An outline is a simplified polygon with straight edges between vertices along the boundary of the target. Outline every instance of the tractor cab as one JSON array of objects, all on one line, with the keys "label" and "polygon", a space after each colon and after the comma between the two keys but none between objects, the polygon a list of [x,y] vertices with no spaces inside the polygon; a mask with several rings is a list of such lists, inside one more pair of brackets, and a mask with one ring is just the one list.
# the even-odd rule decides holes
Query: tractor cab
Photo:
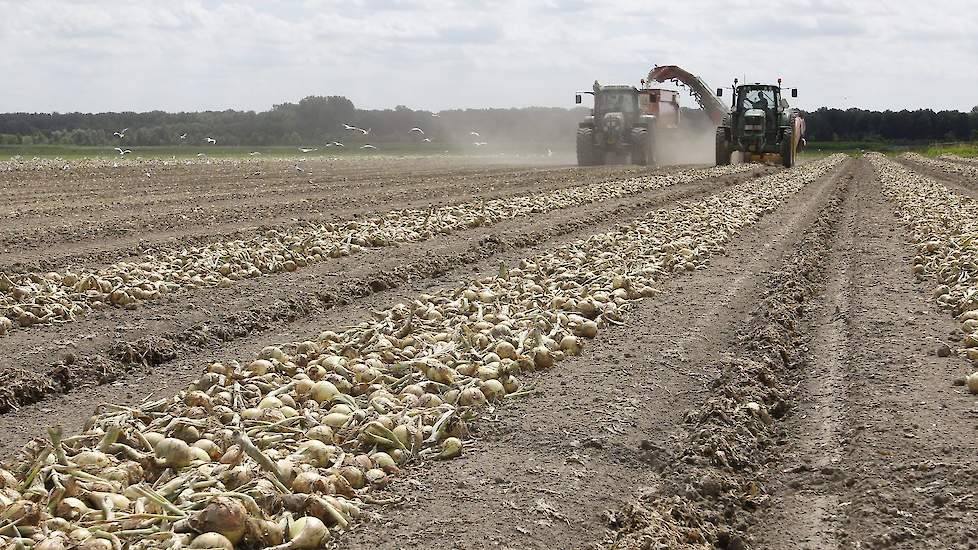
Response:
[{"label": "tractor cab", "polygon": [[777,131],[778,112],[782,107],[779,87],[767,85],[753,84],[738,86],[735,91],[735,103],[736,107],[734,111],[735,122],[743,131],[745,135],[761,135]]}]

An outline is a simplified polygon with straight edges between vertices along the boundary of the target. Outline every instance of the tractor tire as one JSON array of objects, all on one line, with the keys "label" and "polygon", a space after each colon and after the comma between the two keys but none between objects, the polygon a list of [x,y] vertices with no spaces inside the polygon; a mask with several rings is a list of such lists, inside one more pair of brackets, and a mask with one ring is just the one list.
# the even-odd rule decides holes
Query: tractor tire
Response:
[{"label": "tractor tire", "polygon": [[790,125],[783,135],[781,146],[781,151],[780,151],[782,163],[785,168],[790,168],[794,166],[795,160],[795,150],[793,136],[793,129]]},{"label": "tractor tire", "polygon": [[725,128],[719,126],[716,131],[716,166],[725,166],[731,164],[731,152],[728,140],[727,140]]},{"label": "tractor tire", "polygon": [[631,133],[632,147],[631,160],[633,165],[646,166],[654,162],[652,158],[650,142],[651,136],[646,128],[634,128]]},{"label": "tractor tire", "polygon": [[577,133],[576,144],[577,161],[579,166],[592,166],[598,164],[598,160],[596,155],[592,137],[592,130],[588,128],[580,128]]}]

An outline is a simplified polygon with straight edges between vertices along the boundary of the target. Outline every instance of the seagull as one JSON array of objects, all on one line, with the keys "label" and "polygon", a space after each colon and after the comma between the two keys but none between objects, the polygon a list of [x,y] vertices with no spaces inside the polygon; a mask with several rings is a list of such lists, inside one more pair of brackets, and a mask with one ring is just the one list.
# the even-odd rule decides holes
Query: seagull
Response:
[{"label": "seagull", "polygon": [[469,134],[469,135],[477,137],[481,136],[480,135],[479,133],[474,131],[470,131]]},{"label": "seagull", "polygon": [[296,165],[295,163],[294,169],[298,172],[304,172],[304,169],[297,163]]},{"label": "seagull", "polygon": [[345,147],[345,145],[344,144],[337,141],[333,141],[332,144],[334,146],[341,147]]},{"label": "seagull", "polygon": [[552,158],[553,154],[552,150],[548,148],[547,152],[547,156]]},{"label": "seagull", "polygon": [[318,151],[318,148],[299,148],[299,151],[304,154],[307,153],[311,152]]},{"label": "seagull", "polygon": [[432,140],[429,138],[424,138],[423,141],[426,142],[430,143]]},{"label": "seagull", "polygon": [[365,130],[361,128],[357,128],[358,131],[362,132],[363,135],[367,135],[371,132],[372,128],[369,128]]},{"label": "seagull", "polygon": [[118,152],[120,156],[125,156],[123,155],[133,152],[129,149],[128,149],[123,150],[123,149],[119,147],[115,147],[114,149]]},{"label": "seagull", "polygon": [[474,142],[474,144],[477,148],[478,147],[482,146],[487,145],[487,142]]},{"label": "seagull", "polygon": [[261,153],[257,151],[255,151],[250,153],[249,152],[249,156],[256,156],[261,155]]},{"label": "seagull", "polygon": [[351,131],[356,130],[361,130],[358,127],[344,123],[343,122],[344,129],[347,130]]},{"label": "seagull", "polygon": [[118,137],[121,139],[125,137],[125,133],[128,129],[129,128],[125,128],[120,131],[114,132],[113,135]]},{"label": "seagull", "polygon": [[203,153],[199,153],[195,156],[200,157],[205,157],[205,154]]},{"label": "seagull", "polygon": [[216,139],[215,139],[211,137],[207,137],[206,139],[205,137],[205,141],[210,144],[216,144]]},{"label": "seagull", "polygon": [[409,133],[414,133],[414,132],[424,135],[424,131],[420,128],[418,127],[414,127],[410,129]]},{"label": "seagull", "polygon": [[187,138],[188,134],[189,133],[184,133],[179,136],[179,139],[183,140]]},{"label": "seagull", "polygon": [[436,113],[431,113],[431,116],[434,117],[440,117],[440,114]]},{"label": "seagull", "polygon": [[368,144],[361,146],[361,149],[376,149],[376,147],[372,145]]}]

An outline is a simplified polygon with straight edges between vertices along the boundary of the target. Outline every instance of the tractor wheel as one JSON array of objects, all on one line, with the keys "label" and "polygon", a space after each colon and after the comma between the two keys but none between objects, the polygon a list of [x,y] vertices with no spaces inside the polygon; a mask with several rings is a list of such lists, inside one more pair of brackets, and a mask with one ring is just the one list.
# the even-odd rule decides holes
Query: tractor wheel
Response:
[{"label": "tractor wheel", "polygon": [[716,166],[722,166],[729,165],[731,161],[731,152],[728,140],[727,140],[725,128],[719,126],[716,131]]},{"label": "tractor wheel", "polygon": [[650,144],[651,136],[646,128],[634,128],[631,135],[632,143],[632,151],[631,156],[632,164],[646,166],[653,163]]},{"label": "tractor wheel", "polygon": [[579,166],[592,166],[598,164],[592,138],[592,130],[587,128],[578,129],[576,144],[577,160]]},{"label": "tractor wheel", "polygon": [[783,136],[781,146],[781,153],[780,151],[783,166],[787,168],[793,167],[795,160],[795,151],[793,139],[793,127],[788,127]]}]

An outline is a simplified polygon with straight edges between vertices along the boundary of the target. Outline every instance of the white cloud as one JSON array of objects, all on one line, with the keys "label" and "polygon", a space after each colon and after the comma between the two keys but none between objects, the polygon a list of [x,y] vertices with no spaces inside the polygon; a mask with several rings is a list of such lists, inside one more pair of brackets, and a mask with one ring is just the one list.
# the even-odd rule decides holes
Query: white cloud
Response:
[{"label": "white cloud", "polygon": [[344,94],[366,108],[399,105],[433,109],[473,106],[570,105],[573,92],[595,80],[636,83],[654,63],[681,65],[715,85],[725,85],[735,77],[769,81],[779,76],[802,90],[799,105],[808,109],[822,105],[896,109],[924,107],[970,109],[975,103],[978,12],[965,0],[850,2],[831,0],[738,0],[647,3],[501,0],[497,2],[394,0],[175,0],[171,1],[35,0],[29,2],[0,0],[0,69],[8,80],[0,96],[0,110],[57,111],[141,110],[262,109],[311,94]]}]

